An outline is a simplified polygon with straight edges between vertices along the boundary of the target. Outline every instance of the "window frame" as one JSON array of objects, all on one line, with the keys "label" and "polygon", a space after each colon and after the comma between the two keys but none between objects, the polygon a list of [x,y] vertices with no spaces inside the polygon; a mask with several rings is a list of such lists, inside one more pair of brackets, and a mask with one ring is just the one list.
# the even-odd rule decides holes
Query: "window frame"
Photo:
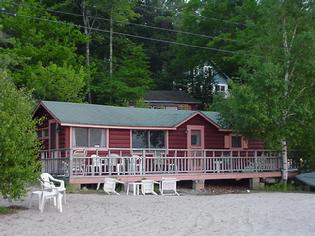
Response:
[{"label": "window frame", "polygon": [[[163,130],[148,130],[136,129],[132,129],[130,133],[131,133],[131,140],[130,145],[132,149],[140,149],[157,150],[166,150],[168,145],[167,144],[167,135],[168,137],[167,131]],[[133,142],[134,138],[133,137],[133,133],[134,131],[138,131],[147,132],[147,148],[143,147],[144,148],[139,147],[135,147],[133,146]],[[164,147],[160,148],[150,147],[151,145],[151,132],[158,131],[163,132],[164,136]]]},{"label": "window frame", "polygon": [[[107,149],[108,147],[108,129],[104,128],[85,127],[72,127],[71,132],[71,146],[74,148],[79,148],[96,149],[94,148]],[[102,131],[104,136],[104,146],[97,147],[93,146],[90,146],[90,140],[91,142],[90,135],[90,130],[92,129],[97,129]],[[73,137],[75,134],[75,129],[79,129],[77,128],[83,129],[87,129],[87,141],[88,145],[86,146],[77,146],[74,144],[74,140]]]}]

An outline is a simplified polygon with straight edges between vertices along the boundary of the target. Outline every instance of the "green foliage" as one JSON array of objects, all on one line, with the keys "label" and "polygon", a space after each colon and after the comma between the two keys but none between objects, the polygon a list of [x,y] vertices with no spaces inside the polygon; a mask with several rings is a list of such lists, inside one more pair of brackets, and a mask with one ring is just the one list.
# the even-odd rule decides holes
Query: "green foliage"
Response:
[{"label": "green foliage", "polygon": [[23,74],[19,73],[15,75],[15,80],[23,80],[26,86],[26,87],[34,89],[34,96],[42,100],[52,100],[59,101],[57,100],[68,101],[81,101],[83,96],[82,93],[82,89],[85,83],[85,78],[86,74],[83,68],[79,69],[78,71],[74,68],[65,64],[61,66],[55,64],[51,64],[44,67],[41,63],[36,65],[28,66],[23,70]]},{"label": "green foliage", "polygon": [[313,13],[313,6],[311,2],[303,4],[299,1],[279,1],[260,1],[257,5],[258,18],[254,17],[243,31],[250,37],[252,46],[249,54],[244,54],[242,60],[244,64],[240,70],[241,83],[232,85],[231,95],[227,100],[217,99],[216,109],[221,112],[226,123],[238,132],[249,136],[252,135],[265,139],[271,147],[279,146],[281,140],[287,140],[290,149],[314,150],[315,144],[312,136],[315,131],[315,102],[314,98],[315,78],[314,56],[312,52],[315,48],[315,25]]},{"label": "green foliage", "polygon": [[[82,94],[87,76],[87,73],[82,64],[84,59],[77,54],[77,46],[86,41],[85,37],[78,28],[65,24],[58,24],[49,21],[55,21],[56,17],[51,16],[48,12],[45,11],[44,6],[34,0],[20,5],[11,3],[8,1],[2,4],[8,12],[16,12],[18,16],[1,15],[2,29],[7,38],[7,43],[1,44],[0,53],[5,58],[1,60],[8,62],[4,65],[10,72],[11,76],[18,87],[25,87],[33,91],[36,98],[40,99],[70,101],[75,101],[82,100]],[[39,19],[28,18],[34,17]]]},{"label": "green foliage", "polygon": [[0,207],[0,215],[10,214],[12,211],[12,209],[5,207]]},{"label": "green foliage", "polygon": [[92,84],[97,85],[92,87],[93,94],[96,94],[94,100],[97,103],[103,103],[119,105],[134,105],[139,99],[143,98],[145,91],[149,89],[152,85],[152,80],[150,79],[150,75],[147,63],[147,59],[145,54],[141,46],[138,46],[129,42],[130,43],[126,45],[121,53],[119,58],[115,58],[116,65],[115,70],[113,74],[113,78],[111,80],[108,74],[101,73],[97,72]]},{"label": "green foliage", "polygon": [[[144,1],[139,1],[134,10],[141,15],[133,21],[134,23],[143,24],[154,27],[161,27],[170,30],[177,30],[179,16],[185,4],[184,0],[169,1],[149,0]],[[144,40],[142,42],[149,60],[149,64],[152,77],[158,89],[171,89],[173,86],[174,75],[167,72],[170,62],[174,56],[171,51],[172,45],[154,41]],[[138,35],[170,41],[176,41],[176,33],[158,30],[145,27],[128,27],[126,30],[132,34]]]},{"label": "green foliage", "polygon": [[33,107],[29,97],[21,91],[17,91],[14,85],[7,77],[4,73],[0,73],[0,124],[1,122],[0,131],[0,192],[3,197],[13,199],[20,198],[25,192],[25,185],[37,179],[40,165],[38,159],[38,153],[40,145],[37,139],[36,132],[36,121],[32,120],[32,113]]},{"label": "green foliage", "polygon": [[268,192],[295,192],[308,191],[304,187],[292,181],[293,182],[288,183],[280,182],[281,183],[267,184],[265,186],[265,190]]}]

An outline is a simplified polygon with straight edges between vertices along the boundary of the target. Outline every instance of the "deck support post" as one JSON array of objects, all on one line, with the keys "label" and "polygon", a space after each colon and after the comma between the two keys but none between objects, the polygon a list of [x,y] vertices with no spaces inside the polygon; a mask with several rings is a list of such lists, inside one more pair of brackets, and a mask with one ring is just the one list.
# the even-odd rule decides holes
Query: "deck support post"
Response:
[{"label": "deck support post", "polygon": [[194,190],[200,192],[198,191],[203,191],[205,188],[205,180],[194,180],[193,183],[193,188]]},{"label": "deck support post", "polygon": [[260,190],[264,188],[264,183],[260,181],[260,178],[251,178],[253,179],[249,179],[250,187],[250,189],[255,190]]}]

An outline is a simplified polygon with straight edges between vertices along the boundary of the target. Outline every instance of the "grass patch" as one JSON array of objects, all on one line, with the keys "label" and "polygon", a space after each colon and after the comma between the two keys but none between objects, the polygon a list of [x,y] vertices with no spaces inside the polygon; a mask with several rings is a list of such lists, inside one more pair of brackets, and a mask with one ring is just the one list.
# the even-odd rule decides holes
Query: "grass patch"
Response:
[{"label": "grass patch", "polygon": [[279,182],[281,183],[267,184],[265,186],[265,191],[270,192],[303,192],[308,191],[310,190],[306,188],[302,185],[295,183],[297,182],[292,181],[291,182],[285,183]]},{"label": "grass patch", "polygon": [[0,215],[4,215],[13,213],[14,210],[7,207],[0,207]]}]

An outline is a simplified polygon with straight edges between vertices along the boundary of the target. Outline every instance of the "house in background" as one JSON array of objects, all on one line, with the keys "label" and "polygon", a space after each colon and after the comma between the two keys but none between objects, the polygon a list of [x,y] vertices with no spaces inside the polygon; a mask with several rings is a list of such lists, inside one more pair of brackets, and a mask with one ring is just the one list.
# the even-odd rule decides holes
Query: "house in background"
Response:
[{"label": "house in background", "polygon": [[200,109],[201,102],[194,98],[189,95],[183,91],[167,90],[151,90],[144,96],[144,100],[146,104],[148,104],[150,108],[157,109],[163,109],[184,110],[196,110]]},{"label": "house in background", "polygon": [[192,79],[198,80],[197,79],[199,76],[205,80],[210,80],[209,82],[213,84],[213,88],[212,92],[215,93],[217,92],[224,93],[225,96],[228,96],[228,83],[229,77],[225,74],[221,72],[213,66],[213,63],[207,62],[203,64],[195,67],[191,72],[187,72],[188,75],[192,77]]},{"label": "house in background", "polygon": [[190,180],[203,183],[207,179],[251,179],[259,182],[260,178],[281,177],[281,154],[263,150],[264,146],[262,141],[235,135],[228,129],[220,124],[220,115],[215,112],[205,112],[197,111],[135,108],[48,101],[41,101],[34,112],[34,118],[44,118],[44,122],[38,127],[38,136],[43,144],[43,149],[41,156],[43,171],[53,174],[61,174],[69,178],[69,183],[80,184],[96,184],[106,176],[117,178],[123,181],[137,181],[144,178],[158,180],[164,177],[174,177],[179,180]]}]

